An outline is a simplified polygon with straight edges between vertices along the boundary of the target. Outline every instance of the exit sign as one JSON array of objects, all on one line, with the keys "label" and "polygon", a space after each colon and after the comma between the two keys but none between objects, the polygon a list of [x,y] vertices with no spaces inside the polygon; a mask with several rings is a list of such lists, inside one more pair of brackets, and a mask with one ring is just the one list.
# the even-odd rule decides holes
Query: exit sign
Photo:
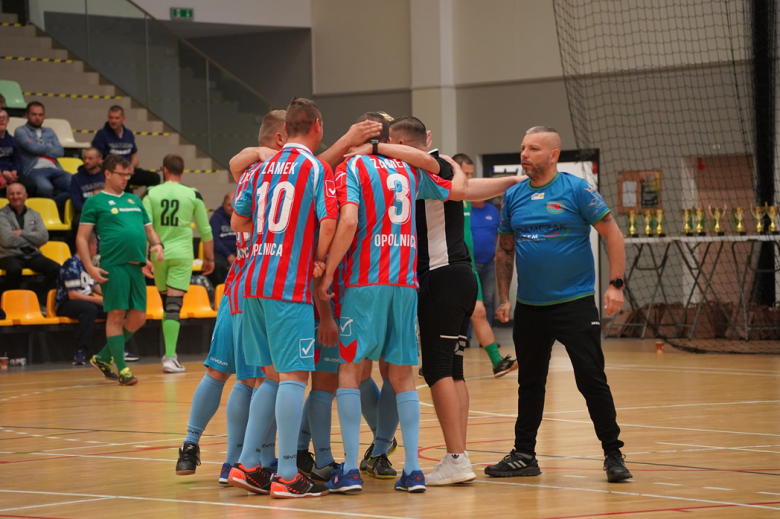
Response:
[{"label": "exit sign", "polygon": [[173,6],[170,10],[170,15],[171,19],[193,20],[194,16],[194,8],[173,8]]}]

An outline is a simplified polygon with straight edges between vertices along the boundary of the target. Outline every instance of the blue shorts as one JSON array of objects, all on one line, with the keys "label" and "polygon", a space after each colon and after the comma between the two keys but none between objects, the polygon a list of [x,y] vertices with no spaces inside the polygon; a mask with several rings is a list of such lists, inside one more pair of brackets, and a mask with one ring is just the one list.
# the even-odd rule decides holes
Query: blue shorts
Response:
[{"label": "blue shorts", "polygon": [[[319,341],[315,339],[315,372],[338,373],[338,367],[340,362],[339,357],[339,347],[324,347]],[[315,319],[315,337],[318,337],[319,319]]]},{"label": "blue shorts", "polygon": [[417,291],[410,287],[383,285],[370,285],[372,286],[347,287],[343,296],[339,323],[340,333],[340,362],[360,362],[365,357],[377,362],[381,356],[389,363],[396,365],[418,365],[417,308]]},{"label": "blue shorts", "polygon": [[241,332],[244,351],[247,363],[254,366],[273,366],[276,371],[282,373],[297,371],[315,371],[315,350],[314,309],[312,304],[283,301],[253,297],[244,299],[242,326]]},{"label": "blue shorts", "polygon": [[244,380],[265,376],[260,368],[246,363],[241,344],[241,314],[231,315],[227,296],[223,296],[219,309],[208,355],[204,365],[223,373],[236,374],[237,380]]}]

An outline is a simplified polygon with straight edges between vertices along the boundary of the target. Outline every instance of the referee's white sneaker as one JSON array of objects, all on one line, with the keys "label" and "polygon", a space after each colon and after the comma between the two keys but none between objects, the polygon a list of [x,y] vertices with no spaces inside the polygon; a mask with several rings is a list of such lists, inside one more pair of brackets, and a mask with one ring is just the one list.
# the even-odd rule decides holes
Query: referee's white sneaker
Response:
[{"label": "referee's white sneaker", "polygon": [[442,486],[469,482],[475,480],[477,476],[473,471],[468,456],[464,454],[448,454],[436,464],[433,472],[425,475],[425,481],[427,486]]},{"label": "referee's white sneaker", "polygon": [[162,368],[164,373],[182,373],[186,371],[186,369],[183,365],[179,363],[176,356],[170,357],[164,356],[162,359]]}]

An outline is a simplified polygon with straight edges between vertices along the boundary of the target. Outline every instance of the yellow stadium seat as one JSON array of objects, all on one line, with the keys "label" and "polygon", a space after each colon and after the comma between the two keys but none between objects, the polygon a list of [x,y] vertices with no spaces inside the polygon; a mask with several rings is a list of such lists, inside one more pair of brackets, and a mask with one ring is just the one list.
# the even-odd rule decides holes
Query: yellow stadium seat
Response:
[{"label": "yellow stadium seat", "polygon": [[40,310],[40,306],[37,297],[33,291],[25,290],[8,290],[3,293],[0,301],[0,305],[5,312],[8,319],[19,325],[37,325],[58,324],[59,320],[56,318],[43,317]]},{"label": "yellow stadium seat", "polygon": [[65,148],[89,148],[92,144],[85,142],[78,142],[73,138],[74,133],[69,121],[62,119],[54,119],[46,118],[44,126],[51,128],[57,136],[61,144]]},{"label": "yellow stadium seat", "polygon": [[0,327],[3,326],[11,326],[13,325],[13,321],[9,319],[3,319],[5,320],[0,320]]},{"label": "yellow stadium seat", "polygon": [[57,316],[56,311],[56,301],[55,303],[56,290],[53,289],[48,292],[47,297],[46,309],[47,317],[51,318],[55,318],[62,324],[67,324],[78,323],[78,320],[73,319],[66,317]]},{"label": "yellow stadium seat", "polygon": [[214,310],[218,312],[220,303],[224,294],[225,283],[222,284],[219,284],[215,289]]},{"label": "yellow stadium seat", "polygon": [[205,259],[205,255],[204,246],[202,241],[199,242],[198,253],[198,259],[203,260]]},{"label": "yellow stadium seat", "polygon": [[70,226],[63,223],[60,219],[56,205],[52,199],[46,198],[34,198],[28,198],[25,205],[41,214],[46,229],[50,231],[63,231],[70,230]]},{"label": "yellow stadium seat", "polygon": [[162,304],[162,299],[155,286],[146,286],[147,294],[147,309],[146,311],[147,319],[154,320],[160,320],[163,318],[164,310]]},{"label": "yellow stadium seat", "polygon": [[44,256],[62,265],[71,256],[69,247],[66,243],[58,241],[49,241],[39,248]]},{"label": "yellow stadium seat", "polygon": [[72,229],[72,223],[75,216],[75,209],[71,199],[67,199],[65,204],[64,211],[65,225]]},{"label": "yellow stadium seat", "polygon": [[8,206],[8,202],[7,198],[0,198],[0,209],[4,208],[7,204]]},{"label": "yellow stadium seat", "polygon": [[182,308],[180,314],[181,318],[216,318],[217,312],[212,309],[210,305],[206,288],[200,285],[190,285],[189,290],[184,296]]},{"label": "yellow stadium seat", "polygon": [[57,160],[64,170],[72,174],[76,174],[78,172],[78,168],[84,164],[82,160],[78,158],[72,157],[61,157],[57,159]]}]

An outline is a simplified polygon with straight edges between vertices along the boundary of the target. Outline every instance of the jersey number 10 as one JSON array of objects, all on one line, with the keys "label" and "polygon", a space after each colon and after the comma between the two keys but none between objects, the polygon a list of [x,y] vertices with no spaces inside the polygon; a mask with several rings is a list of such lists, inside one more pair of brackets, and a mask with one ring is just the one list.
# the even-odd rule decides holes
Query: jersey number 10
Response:
[{"label": "jersey number 10", "polygon": [[[293,204],[295,192],[295,187],[291,182],[283,181],[276,185],[271,196],[271,203],[268,221],[268,230],[273,233],[279,233],[284,231],[288,225]],[[264,182],[256,191],[258,205],[256,226],[258,236],[262,236],[265,229],[265,216],[270,184]]]}]

